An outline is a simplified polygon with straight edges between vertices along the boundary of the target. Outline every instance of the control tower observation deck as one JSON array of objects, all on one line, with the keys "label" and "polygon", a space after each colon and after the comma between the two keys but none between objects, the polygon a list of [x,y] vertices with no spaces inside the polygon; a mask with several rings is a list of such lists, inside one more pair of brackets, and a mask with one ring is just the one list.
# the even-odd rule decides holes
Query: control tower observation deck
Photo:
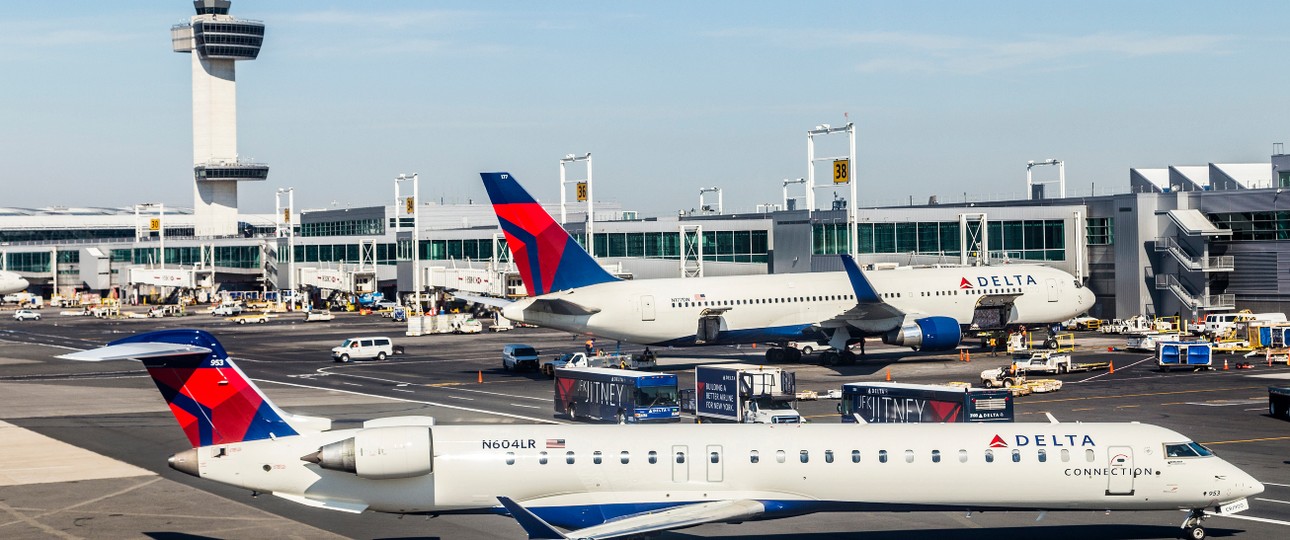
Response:
[{"label": "control tower observation deck", "polygon": [[257,59],[263,41],[265,26],[261,21],[233,18],[229,13],[231,0],[195,0],[196,15],[187,23],[173,26],[171,32],[174,52],[191,53],[192,69],[195,234],[199,236],[224,236],[237,234],[238,216],[237,186],[240,181],[262,181],[267,179],[269,167],[265,164],[240,161],[237,150],[237,125],[235,61]]}]

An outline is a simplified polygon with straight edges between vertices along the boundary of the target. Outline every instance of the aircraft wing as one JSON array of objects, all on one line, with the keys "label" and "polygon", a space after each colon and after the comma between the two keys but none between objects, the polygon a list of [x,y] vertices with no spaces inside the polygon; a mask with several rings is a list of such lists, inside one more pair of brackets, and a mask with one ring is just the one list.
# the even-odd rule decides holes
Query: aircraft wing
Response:
[{"label": "aircraft wing", "polygon": [[502,504],[525,530],[531,540],[552,540],[578,538],[604,539],[684,528],[707,523],[737,521],[743,521],[763,514],[765,510],[763,503],[753,500],[726,500],[686,504],[659,511],[642,513],[623,517],[585,528],[562,533],[524,507],[507,497],[497,497]]},{"label": "aircraft wing", "polygon": [[856,306],[819,324],[824,327],[845,324],[871,332],[884,331],[897,326],[907,316],[905,312],[887,303],[880,298],[867,278],[850,255],[842,254],[842,261],[856,297]]}]

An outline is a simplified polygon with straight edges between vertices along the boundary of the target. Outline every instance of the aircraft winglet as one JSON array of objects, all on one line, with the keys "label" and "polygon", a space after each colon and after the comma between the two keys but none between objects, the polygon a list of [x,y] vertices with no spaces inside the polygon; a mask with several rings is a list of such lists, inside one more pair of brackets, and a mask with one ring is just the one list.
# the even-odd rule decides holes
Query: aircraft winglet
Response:
[{"label": "aircraft winglet", "polygon": [[536,515],[508,497],[498,496],[499,501],[529,536],[529,540],[564,540],[569,538]]},{"label": "aircraft winglet", "polygon": [[881,302],[875,290],[858,266],[851,255],[847,254],[841,254],[843,265],[856,295],[857,303],[877,303]]}]

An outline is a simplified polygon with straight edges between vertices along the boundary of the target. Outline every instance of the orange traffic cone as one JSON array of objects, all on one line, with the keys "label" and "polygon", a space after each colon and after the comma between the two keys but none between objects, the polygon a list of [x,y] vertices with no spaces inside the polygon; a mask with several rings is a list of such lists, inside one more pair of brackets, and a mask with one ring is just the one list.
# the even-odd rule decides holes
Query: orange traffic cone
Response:
[{"label": "orange traffic cone", "polygon": [[891,374],[890,369],[887,369],[886,374],[886,376],[885,380],[889,382],[893,380]]},{"label": "orange traffic cone", "polygon": [[1109,362],[1108,365],[1108,373],[1112,374],[1116,371],[1115,370],[1113,362]]},{"label": "orange traffic cone", "polygon": [[971,359],[970,358],[970,351],[965,351],[964,356],[965,354],[965,362],[966,362],[970,363]]},{"label": "orange traffic cone", "polygon": [[1266,360],[1269,367],[1273,367],[1273,363],[1271,355],[1270,350],[1266,351],[1265,352]]},{"label": "orange traffic cone", "polygon": [[1225,358],[1223,366],[1223,370],[1229,370],[1228,362]]},{"label": "orange traffic cone", "polygon": [[479,370],[477,374],[477,381],[478,383],[482,383],[483,382],[482,375],[482,370]]}]

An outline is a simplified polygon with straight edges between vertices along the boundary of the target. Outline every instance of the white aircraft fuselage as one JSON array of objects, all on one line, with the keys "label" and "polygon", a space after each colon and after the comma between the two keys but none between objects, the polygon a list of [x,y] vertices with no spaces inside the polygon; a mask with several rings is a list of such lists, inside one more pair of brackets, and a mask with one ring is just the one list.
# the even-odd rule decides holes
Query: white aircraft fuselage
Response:
[{"label": "white aircraft fuselage", "polygon": [[361,435],[358,428],[195,448],[199,476],[256,491],[270,492],[298,502],[340,510],[427,513],[459,511],[498,511],[499,495],[523,501],[530,510],[552,524],[570,528],[585,527],[621,515],[705,501],[748,500],[764,506],[763,519],[826,510],[977,510],[1000,509],[1098,510],[1194,509],[1212,507],[1262,492],[1262,485],[1240,469],[1215,456],[1168,457],[1167,444],[1189,444],[1187,437],[1162,427],[1133,423],[962,424],[786,425],[686,424],[630,426],[576,425],[409,426],[365,429],[375,438],[380,430],[429,431],[423,445],[407,444],[407,432],[390,432],[383,450],[369,444],[367,470],[386,474],[429,453],[428,469],[404,478],[365,479],[360,456],[357,474],[324,468],[300,459],[328,444]]},{"label": "white aircraft fuselage", "polygon": [[17,273],[6,271],[0,271],[0,294],[7,294],[25,291],[30,285],[28,281]]},{"label": "white aircraft fuselage", "polygon": [[[698,319],[706,313],[719,312],[724,322],[720,338],[707,344],[725,344],[795,340],[817,337],[812,329],[857,305],[855,295],[845,271],[721,277],[652,279],[605,282],[520,300],[503,308],[503,315],[512,320],[599,337],[647,345],[694,345]],[[955,318],[961,326],[970,324],[979,301],[987,295],[1018,295],[1008,316],[1008,325],[1027,325],[1060,322],[1088,311],[1095,296],[1064,271],[1042,265],[1006,265],[969,267],[905,268],[864,272],[883,301],[913,316],[943,316]],[[587,309],[592,314],[562,314],[528,308],[543,299],[562,299]],[[901,320],[871,320],[861,332],[876,336],[900,326]]]}]

